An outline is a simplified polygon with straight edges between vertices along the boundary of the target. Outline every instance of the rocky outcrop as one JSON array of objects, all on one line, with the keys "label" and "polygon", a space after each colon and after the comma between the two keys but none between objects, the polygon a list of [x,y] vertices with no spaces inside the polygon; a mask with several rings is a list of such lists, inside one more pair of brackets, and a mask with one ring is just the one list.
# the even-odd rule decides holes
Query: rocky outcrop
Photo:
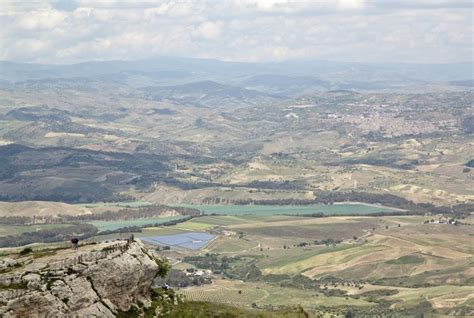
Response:
[{"label": "rocky outcrop", "polygon": [[149,255],[146,249],[141,242],[122,242],[118,243],[100,244],[82,247],[77,250],[60,250],[51,255],[23,260],[24,267],[14,269],[0,275],[0,317],[114,317],[119,311],[127,311],[135,304],[140,303],[146,305],[150,303],[150,296],[151,284],[159,272],[159,268],[153,257]]}]

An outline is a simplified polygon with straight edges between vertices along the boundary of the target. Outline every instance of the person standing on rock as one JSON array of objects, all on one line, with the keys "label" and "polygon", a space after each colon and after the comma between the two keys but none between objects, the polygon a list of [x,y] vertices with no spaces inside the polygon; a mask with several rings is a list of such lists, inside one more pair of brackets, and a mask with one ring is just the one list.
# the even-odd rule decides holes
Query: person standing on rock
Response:
[{"label": "person standing on rock", "polygon": [[71,244],[73,249],[75,250],[79,247],[78,246],[79,239],[74,237],[74,238],[71,239]]}]

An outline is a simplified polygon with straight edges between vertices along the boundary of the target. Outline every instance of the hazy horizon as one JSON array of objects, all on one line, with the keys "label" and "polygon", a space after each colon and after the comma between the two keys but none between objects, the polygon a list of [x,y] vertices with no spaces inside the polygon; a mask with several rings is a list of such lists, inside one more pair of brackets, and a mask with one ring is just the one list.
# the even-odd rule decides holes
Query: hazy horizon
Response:
[{"label": "hazy horizon", "polygon": [[203,58],[187,56],[171,56],[161,55],[159,56],[151,56],[142,58],[118,59],[93,59],[71,62],[37,62],[21,61],[1,59],[0,62],[23,64],[30,64],[58,66],[62,66],[75,65],[85,63],[96,63],[119,62],[130,62],[155,61],[169,59],[183,60],[210,61],[240,64],[264,64],[275,65],[289,63],[330,63],[370,65],[419,65],[454,65],[469,64],[474,65],[474,61],[470,60],[449,62],[422,62],[424,61],[417,62],[391,61],[387,62],[365,61],[353,61],[355,62],[330,59],[312,59],[308,58],[296,59],[288,59],[277,61],[235,61],[216,58]]}]

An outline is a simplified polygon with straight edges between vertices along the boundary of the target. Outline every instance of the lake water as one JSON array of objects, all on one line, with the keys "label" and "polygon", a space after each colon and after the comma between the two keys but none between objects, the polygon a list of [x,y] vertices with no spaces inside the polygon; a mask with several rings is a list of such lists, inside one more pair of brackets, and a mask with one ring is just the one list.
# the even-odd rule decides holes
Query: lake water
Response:
[{"label": "lake water", "polygon": [[394,212],[400,210],[382,206],[354,203],[347,203],[349,204],[319,205],[244,205],[195,205],[187,204],[175,205],[178,206],[198,209],[207,214],[236,215],[260,215],[265,216],[286,214],[287,215],[306,215],[316,213],[322,213],[325,215],[340,215],[363,214],[371,214],[381,212]]},{"label": "lake water", "polygon": [[196,250],[201,248],[208,244],[208,242],[214,238],[215,236],[207,233],[193,232],[185,233],[171,235],[160,236],[152,237],[140,237],[141,240],[148,243],[155,244],[162,246],[166,246],[186,248],[187,249]]}]

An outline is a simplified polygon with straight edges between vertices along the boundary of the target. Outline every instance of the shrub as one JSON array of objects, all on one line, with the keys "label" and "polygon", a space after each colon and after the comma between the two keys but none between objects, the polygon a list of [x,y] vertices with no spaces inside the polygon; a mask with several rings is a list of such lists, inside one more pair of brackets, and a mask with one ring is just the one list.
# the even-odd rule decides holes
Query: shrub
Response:
[{"label": "shrub", "polygon": [[159,277],[164,278],[167,276],[170,269],[170,266],[167,259],[165,258],[161,258],[163,259],[156,258],[155,261],[159,268],[158,275]]},{"label": "shrub", "polygon": [[28,247],[24,248],[22,251],[21,250],[19,254],[22,255],[26,255],[33,252],[32,248]]}]

